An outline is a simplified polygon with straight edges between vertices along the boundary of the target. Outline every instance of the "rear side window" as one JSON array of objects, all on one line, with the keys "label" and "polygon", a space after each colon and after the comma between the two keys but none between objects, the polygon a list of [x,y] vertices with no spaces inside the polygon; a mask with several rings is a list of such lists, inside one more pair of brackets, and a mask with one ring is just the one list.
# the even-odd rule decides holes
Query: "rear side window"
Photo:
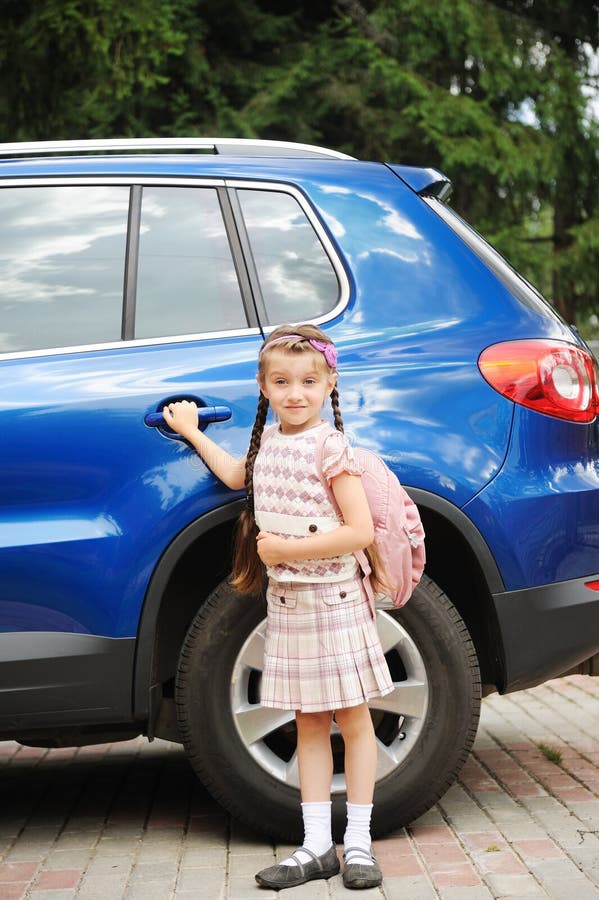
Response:
[{"label": "rear side window", "polygon": [[59,186],[55,187],[10,187],[0,189],[0,353],[119,340],[121,332],[123,277],[129,200],[128,186]]},{"label": "rear side window", "polygon": [[251,249],[251,253],[268,322],[272,324],[303,319],[318,318],[333,309],[339,300],[340,291],[338,279],[330,259],[306,214],[294,196],[282,191],[238,189],[237,193]]},{"label": "rear side window", "polygon": [[135,339],[225,330],[246,327],[247,323],[234,264],[226,233],[216,190],[212,188],[178,187],[146,187],[142,194],[135,327]]}]

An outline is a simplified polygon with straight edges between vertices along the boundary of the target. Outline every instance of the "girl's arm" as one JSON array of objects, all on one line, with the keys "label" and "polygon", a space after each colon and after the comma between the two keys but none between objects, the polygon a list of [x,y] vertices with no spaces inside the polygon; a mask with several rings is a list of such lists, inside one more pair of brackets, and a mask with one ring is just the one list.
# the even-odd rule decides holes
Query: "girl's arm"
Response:
[{"label": "girl's arm", "polygon": [[259,557],[269,567],[283,562],[298,561],[310,559],[334,557],[357,551],[368,547],[374,539],[374,528],[370,511],[360,477],[343,472],[331,480],[332,490],[343,517],[344,523],[332,531],[304,538],[285,539],[267,532],[260,532],[257,537]]},{"label": "girl's arm", "polygon": [[236,490],[243,488],[245,481],[245,458],[237,459],[223,449],[198,429],[198,409],[195,403],[184,400],[167,405],[163,409],[163,416],[167,424],[190,443],[218,479],[231,489]]}]

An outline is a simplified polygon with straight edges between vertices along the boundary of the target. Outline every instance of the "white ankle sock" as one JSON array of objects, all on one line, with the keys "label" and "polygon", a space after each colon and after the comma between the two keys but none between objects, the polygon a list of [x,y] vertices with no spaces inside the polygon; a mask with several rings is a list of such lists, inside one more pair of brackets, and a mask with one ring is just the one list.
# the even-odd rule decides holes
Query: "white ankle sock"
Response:
[{"label": "white ankle sock", "polygon": [[344,848],[359,848],[365,851],[366,855],[349,853],[345,858],[345,862],[366,865],[372,865],[373,860],[369,859],[371,851],[370,821],[373,804],[354,804],[347,802],[347,825],[344,837]]},{"label": "white ankle sock", "polygon": [[[302,802],[301,806],[304,826],[304,840],[303,845],[318,856],[323,854],[332,846],[331,815],[331,801],[324,802]],[[296,855],[296,859],[289,857],[280,864],[292,866],[297,865],[297,860],[304,864],[313,859],[307,854],[299,850]]]}]

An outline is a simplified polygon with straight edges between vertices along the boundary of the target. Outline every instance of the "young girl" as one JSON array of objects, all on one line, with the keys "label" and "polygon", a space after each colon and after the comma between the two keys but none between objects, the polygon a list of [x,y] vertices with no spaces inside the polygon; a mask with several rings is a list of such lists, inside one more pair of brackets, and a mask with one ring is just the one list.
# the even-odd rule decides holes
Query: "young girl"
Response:
[{"label": "young girl", "polygon": [[[193,445],[214,474],[233,490],[245,487],[249,503],[239,522],[232,585],[242,593],[261,594],[266,566],[268,616],[260,702],[266,706],[296,711],[297,747],[305,841],[288,859],[256,874],[257,884],[276,890],[335,875],[340,868],[332,837],[330,793],[333,767],[330,733],[333,714],[344,740],[347,802],[343,882],[347,888],[370,888],[382,883],[381,871],[371,852],[370,824],[377,758],[375,736],[367,701],[394,689],[353,552],[367,548],[374,541],[372,519],[353,454],[343,431],[337,391],[337,351],[327,335],[314,325],[280,326],[264,342],[259,357],[257,378],[260,389],[258,409],[247,456],[238,461],[198,430],[196,405],[185,401],[171,404],[162,411],[166,422]],[[340,519],[325,492],[316,469],[316,448],[324,430],[330,433],[323,444],[322,471],[329,481],[341,515]],[[330,397],[336,430],[320,417],[325,398]],[[278,424],[264,428],[269,405],[275,412]]]}]

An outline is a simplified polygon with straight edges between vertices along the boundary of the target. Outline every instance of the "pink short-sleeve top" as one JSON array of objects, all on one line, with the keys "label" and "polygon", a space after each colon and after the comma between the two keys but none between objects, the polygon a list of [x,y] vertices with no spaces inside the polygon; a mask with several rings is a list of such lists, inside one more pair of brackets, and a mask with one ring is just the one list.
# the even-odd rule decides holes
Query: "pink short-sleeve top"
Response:
[{"label": "pink short-sleeve top", "polygon": [[[283,434],[277,425],[265,428],[255,464],[253,478],[255,516],[259,529],[291,539],[306,537],[335,529],[342,523],[324,489],[316,468],[317,441],[322,437],[321,429],[331,430],[329,422],[323,421],[318,425],[292,435]],[[267,569],[268,578],[281,582],[317,583],[341,581],[354,577],[358,568],[354,555],[349,553],[336,557],[287,562]],[[322,467],[324,476],[329,480],[342,472],[357,475],[362,475],[345,434],[332,430],[324,442]]]}]

